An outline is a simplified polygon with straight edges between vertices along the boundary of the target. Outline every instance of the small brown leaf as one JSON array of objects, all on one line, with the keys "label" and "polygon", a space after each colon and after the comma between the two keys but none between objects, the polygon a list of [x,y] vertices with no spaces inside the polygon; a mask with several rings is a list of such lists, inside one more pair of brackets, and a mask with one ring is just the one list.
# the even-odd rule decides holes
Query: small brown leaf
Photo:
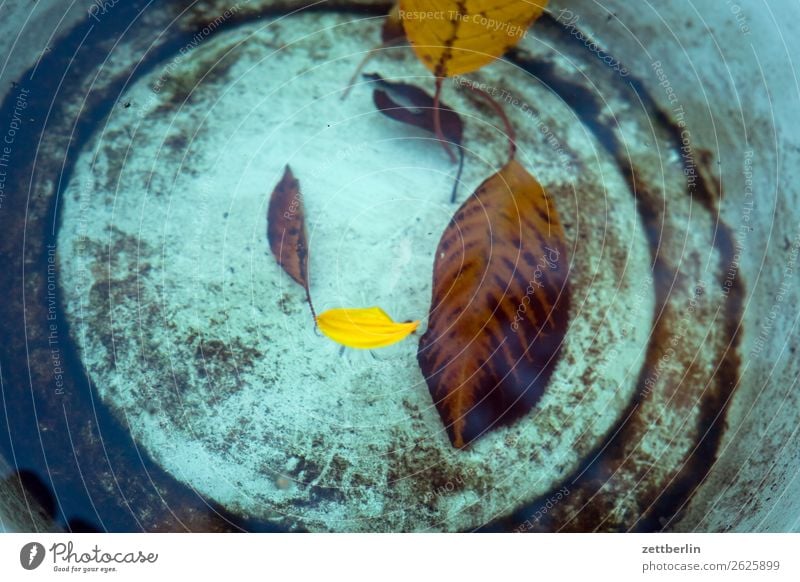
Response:
[{"label": "small brown leaf", "polygon": [[567,282],[567,251],[563,231],[553,202],[539,184],[519,163],[512,159],[503,169],[486,180],[456,213],[440,240],[434,265],[433,296],[427,331],[420,340],[418,360],[433,399],[453,445],[462,448],[500,424],[507,424],[529,412],[544,392],[566,332],[569,297]]},{"label": "small brown leaf", "polygon": [[[436,133],[436,116],[437,106],[434,97],[421,88],[414,85],[387,81],[377,74],[367,74],[363,76],[373,81],[377,86],[373,92],[373,98],[376,108],[388,117],[397,121],[420,128],[431,133]],[[440,102],[438,107],[443,138],[449,142],[459,146],[459,164],[451,197],[451,202],[455,201],[457,187],[463,167],[464,157],[464,152],[461,146],[464,130],[462,119],[455,110]]]},{"label": "small brown leaf", "polygon": [[[410,84],[387,81],[377,74],[367,74],[363,76],[375,82],[379,88],[374,89],[373,96],[376,107],[385,115],[395,120],[421,128],[431,133],[435,133],[434,120],[434,114],[435,108],[434,97],[421,88]],[[457,112],[443,103],[439,103],[443,136],[449,141],[457,145],[461,145],[463,137],[463,123]]]},{"label": "small brown leaf", "polygon": [[313,316],[314,310],[310,295],[308,272],[308,249],[304,209],[298,181],[294,176],[288,164],[283,176],[271,195],[268,211],[267,235],[272,252],[278,263],[290,277],[303,287]]}]

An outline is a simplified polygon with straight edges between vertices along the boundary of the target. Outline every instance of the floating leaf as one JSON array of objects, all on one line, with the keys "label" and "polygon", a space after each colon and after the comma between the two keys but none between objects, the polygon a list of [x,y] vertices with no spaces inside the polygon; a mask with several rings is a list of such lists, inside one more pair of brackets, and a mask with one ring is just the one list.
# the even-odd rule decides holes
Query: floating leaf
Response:
[{"label": "floating leaf", "polygon": [[304,209],[298,181],[294,176],[288,164],[283,176],[271,195],[268,211],[267,237],[273,254],[279,264],[289,276],[304,288],[309,305],[313,316],[314,310],[310,294],[308,272],[308,249]]},{"label": "floating leaf", "polygon": [[400,0],[398,15],[403,24],[407,36],[418,57],[437,78],[472,72],[493,61],[518,43],[529,27],[542,13],[547,4],[546,0]]},{"label": "floating leaf", "polygon": [[455,157],[446,142],[440,118],[439,105],[443,79],[450,76],[472,72],[494,61],[519,42],[525,35],[529,27],[542,13],[547,4],[546,0],[399,0],[397,15],[403,25],[407,38],[419,59],[435,75],[434,112],[433,118],[435,134],[450,157],[455,162]]},{"label": "floating leaf", "polygon": [[567,281],[567,255],[563,231],[553,202],[540,185],[519,163],[512,159],[503,169],[486,180],[456,213],[440,240],[434,265],[433,296],[427,331],[420,340],[418,360],[433,399],[453,445],[462,448],[496,426],[509,423],[530,411],[544,391],[566,331],[569,300]]},{"label": "floating leaf", "polygon": [[[386,81],[379,74],[369,74],[363,76],[375,82],[378,88],[374,89],[373,98],[376,108],[389,118],[417,127],[436,134],[436,123],[434,114],[437,110],[434,97],[421,88],[410,84]],[[443,103],[438,103],[442,135],[447,141],[459,146],[459,164],[451,197],[451,202],[455,201],[464,160],[464,152],[461,146],[464,131],[463,122],[457,112]]]},{"label": "floating leaf", "polygon": [[402,340],[417,329],[419,321],[396,323],[379,307],[353,309],[341,308],[328,310],[317,317],[317,323],[320,330],[330,339],[348,347],[363,349],[371,349],[389,346]]},{"label": "floating leaf", "polygon": [[[376,107],[385,115],[395,120],[421,128],[432,133],[434,132],[434,97],[421,88],[411,84],[385,81],[379,74],[367,74],[363,76],[375,82],[379,88],[374,89],[373,97]],[[457,112],[443,103],[440,102],[442,131],[444,136],[448,141],[457,145],[461,145],[463,138],[463,123]]]}]

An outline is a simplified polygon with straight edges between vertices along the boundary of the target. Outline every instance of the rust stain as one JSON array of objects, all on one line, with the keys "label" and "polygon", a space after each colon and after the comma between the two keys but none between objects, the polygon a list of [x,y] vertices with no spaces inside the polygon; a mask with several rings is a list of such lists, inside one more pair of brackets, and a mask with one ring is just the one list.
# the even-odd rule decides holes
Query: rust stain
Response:
[{"label": "rust stain", "polygon": [[[621,415],[622,420],[587,459],[591,459],[565,481],[573,494],[528,531],[657,531],[665,529],[678,517],[713,464],[723,431],[727,408],[738,382],[740,366],[738,351],[744,282],[736,279],[725,302],[713,372],[708,387],[700,386],[690,392],[680,393],[681,385],[674,385],[665,392],[667,399],[673,397],[674,405],[686,410],[699,400],[699,412],[695,424],[687,429],[694,441],[685,460],[665,482],[648,480],[651,469],[646,462],[629,458],[629,454],[649,428],[652,420],[642,415],[642,403],[649,387],[645,384],[665,352],[665,346],[676,333],[677,318],[667,310],[669,289],[680,277],[679,270],[658,250],[665,219],[662,215],[663,197],[648,187],[642,172],[627,155],[613,127],[603,121],[601,105],[589,91],[559,71],[550,63],[523,60],[516,52],[518,62],[561,95],[615,158],[637,201],[637,207],[650,244],[656,301],[654,324],[643,367],[637,382],[636,397]],[[711,215],[713,244],[720,257],[712,284],[721,283],[734,252],[734,240],[732,230],[721,221],[718,205],[723,189],[712,173],[713,156],[703,150],[696,150],[692,160],[698,175],[693,189],[685,191]],[[648,107],[651,117],[660,123],[669,135],[673,148],[679,151],[681,142],[680,130],[637,80],[632,80],[635,90]],[[621,511],[615,500],[620,494],[612,488],[620,473],[633,475],[633,482],[643,479],[641,488],[624,492],[635,496],[636,513]],[[696,365],[691,367],[691,354],[684,353],[680,356],[687,372],[686,383],[698,380]],[[509,529],[517,529],[531,509],[523,509],[503,523]],[[544,496],[533,501],[527,508],[534,507],[558,488],[560,484]]]}]

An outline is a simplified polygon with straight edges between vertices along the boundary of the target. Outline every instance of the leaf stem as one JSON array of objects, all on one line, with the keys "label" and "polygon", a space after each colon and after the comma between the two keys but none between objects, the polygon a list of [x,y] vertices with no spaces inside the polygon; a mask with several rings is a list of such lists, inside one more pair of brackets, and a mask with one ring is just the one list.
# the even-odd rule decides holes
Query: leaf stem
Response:
[{"label": "leaf stem", "polygon": [[441,109],[440,104],[440,97],[442,89],[443,77],[436,77],[436,86],[434,98],[434,123],[435,135],[450,158],[451,162],[455,163],[457,160],[455,156],[448,145],[449,143],[443,133],[441,125],[441,118],[440,113]]},{"label": "leaf stem", "polygon": [[315,309],[311,298],[310,291],[308,286],[306,286],[305,290],[308,304],[314,320],[315,329],[317,326],[317,317]]},{"label": "leaf stem", "polygon": [[459,146],[459,164],[455,179],[454,181],[453,188],[451,195],[451,204],[456,202],[458,188],[460,181],[463,169],[464,163],[464,150],[463,146]]},{"label": "leaf stem", "polygon": [[504,125],[509,144],[509,162],[515,157],[516,149],[516,135],[514,129],[503,108],[489,93],[479,88],[473,83],[465,83],[472,91],[485,99],[500,117]]},{"label": "leaf stem", "polygon": [[399,37],[383,43],[371,49],[363,58],[357,67],[354,73],[350,79],[346,88],[342,94],[341,99],[343,101],[348,97],[356,82],[361,72],[367,64],[375,55],[379,51],[401,45],[406,41],[405,37]]}]

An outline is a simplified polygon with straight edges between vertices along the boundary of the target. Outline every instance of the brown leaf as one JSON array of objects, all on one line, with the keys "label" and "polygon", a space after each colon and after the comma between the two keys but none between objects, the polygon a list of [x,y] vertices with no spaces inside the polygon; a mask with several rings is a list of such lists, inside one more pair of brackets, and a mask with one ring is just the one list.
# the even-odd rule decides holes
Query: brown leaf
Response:
[{"label": "brown leaf", "polygon": [[287,274],[304,288],[313,315],[314,311],[310,295],[308,273],[308,249],[304,209],[298,181],[294,176],[288,164],[283,176],[271,195],[268,211],[267,237],[273,254],[279,264]]},{"label": "brown leaf", "polygon": [[[435,134],[436,130],[436,121],[435,116],[437,109],[434,97],[421,88],[410,84],[387,81],[377,74],[367,74],[363,76],[373,81],[377,86],[373,92],[373,98],[376,108],[389,118],[414,126]],[[464,130],[462,119],[455,110],[440,102],[438,106],[439,116],[443,138],[449,142],[461,146]],[[451,202],[455,201],[457,187],[463,167],[464,157],[463,148],[459,147],[459,164],[451,197]]]},{"label": "brown leaf", "polygon": [[419,341],[418,361],[453,446],[462,448],[497,426],[509,423],[529,412],[543,394],[566,331],[569,300],[567,281],[568,259],[563,231],[553,202],[535,179],[516,160],[511,160],[503,169],[486,180],[456,213],[440,240],[434,265],[433,296],[427,331]]},{"label": "brown leaf", "polygon": [[[386,81],[379,74],[368,74],[363,76],[375,82],[379,88],[374,89],[373,97],[376,107],[385,115],[395,120],[421,128],[431,133],[435,133],[434,118],[435,105],[434,97],[421,88],[410,84]],[[449,141],[457,145],[462,144],[463,134],[463,123],[457,112],[443,103],[439,103],[443,136]]]}]

